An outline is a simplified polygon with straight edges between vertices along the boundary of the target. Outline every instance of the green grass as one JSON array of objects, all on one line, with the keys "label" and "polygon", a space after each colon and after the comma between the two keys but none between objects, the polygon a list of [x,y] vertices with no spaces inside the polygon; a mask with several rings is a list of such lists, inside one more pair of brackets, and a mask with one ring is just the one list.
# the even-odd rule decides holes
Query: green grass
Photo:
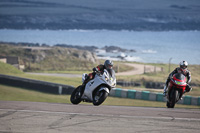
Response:
[{"label": "green grass", "polygon": [[65,74],[78,74],[89,73],[92,71],[35,71],[33,72],[40,73],[52,73]]},{"label": "green grass", "polygon": [[[144,64],[145,65],[150,65],[158,67],[162,67],[163,68],[163,72],[149,73],[138,75],[125,76],[121,76],[117,79],[129,80],[128,81],[132,80],[136,80],[141,81],[142,78],[147,81],[166,82],[165,81],[167,78],[170,72],[171,72],[177,67],[179,66],[175,64],[171,64],[170,71],[169,73],[169,65],[167,64],[146,64],[148,63]],[[200,84],[200,65],[190,65],[189,64],[188,69],[191,71],[192,75],[192,83]],[[141,62],[140,64],[142,64]]]},{"label": "green grass", "polygon": [[47,76],[29,75],[31,74],[25,74],[21,75],[18,75],[23,77],[26,78],[27,78],[39,80],[50,82],[64,84],[73,86],[77,86],[81,84],[82,84],[82,80],[81,78],[77,78],[63,77]]},{"label": "green grass", "polygon": [[11,65],[4,63],[0,61],[0,74],[22,74],[24,73]]},{"label": "green grass", "polygon": [[[0,85],[0,100],[15,101],[28,101],[39,102],[66,103],[70,103],[69,99],[70,95],[57,95],[47,94],[39,92],[33,91],[28,90],[15,87],[11,87],[2,85]],[[81,84],[81,78],[76,78],[58,77],[42,76],[26,74],[18,70],[12,66],[7,64],[3,63],[0,62],[0,73],[3,74],[11,75],[16,76],[33,79],[51,82],[56,83],[66,84],[68,85],[77,86]],[[136,100],[121,98],[108,97],[106,101],[102,104],[107,105],[133,106],[154,107],[166,107],[165,103],[163,102],[156,102],[150,101]],[[165,80],[168,75],[168,72],[164,71],[165,72],[153,73],[144,74],[140,75],[124,76],[117,77],[117,80],[121,78],[125,80],[141,81],[141,79],[145,79],[147,81],[161,81]],[[192,65],[190,68],[193,74],[193,76],[198,76],[193,78],[195,83],[199,83],[200,75],[198,71],[198,65]],[[187,95],[196,96],[200,96],[200,88],[198,87],[193,87],[193,91],[189,93],[185,94]],[[177,105],[176,104],[176,108],[199,108],[199,106]],[[129,89],[143,90],[154,91],[154,90],[149,89],[145,88],[125,87],[124,88]],[[73,73],[80,74],[88,71],[75,71],[71,72],[67,71],[63,71],[63,73]],[[163,69],[167,69],[167,65],[163,64],[162,64],[158,66],[166,67]],[[123,89],[123,87],[118,86],[116,87],[121,88]],[[51,73],[55,73],[58,71],[55,71]],[[151,64],[154,65],[159,65],[157,64]],[[86,103],[81,103],[84,104],[88,104]]]},{"label": "green grass", "polygon": [[[93,67],[95,67],[100,63],[103,64],[105,60],[99,60],[98,64],[96,63],[92,63],[85,61],[81,61],[73,56],[69,54],[70,58],[61,56],[58,52],[63,50],[61,49],[54,49],[48,53],[48,58],[40,62],[34,63],[25,58],[24,63],[28,66],[34,68],[26,70],[37,72],[54,73],[68,73],[75,74],[90,73]],[[70,95],[55,95],[38,92],[20,88],[16,87],[12,87],[3,85],[0,85],[0,100],[13,101],[27,101],[40,102],[63,103],[70,103]],[[31,75],[27,74],[8,64],[0,62],[0,74],[10,75],[39,80],[70,85],[75,86],[75,87],[81,84],[81,78],[74,78],[46,76]],[[144,64],[147,65],[152,65],[158,67],[162,67],[164,71],[162,72],[141,74],[141,75],[122,76],[118,76],[116,80],[133,81],[142,83],[146,81],[165,82],[165,81],[169,74],[169,64]],[[134,106],[153,107],[166,107],[165,102],[159,102],[147,101],[131,99],[120,98],[108,97],[103,104],[106,105]],[[193,91],[185,95],[200,96],[200,65],[189,65],[189,69],[192,73],[192,83],[198,85],[193,87]],[[6,55],[10,52],[13,56],[16,55],[22,57],[25,55],[30,55],[21,49],[17,48],[13,48],[7,45],[6,48],[2,48],[0,53]],[[122,71],[127,71],[134,68],[124,65],[124,62],[117,61],[113,63],[115,71],[124,72]],[[118,88],[127,89],[143,90],[154,91],[158,91],[156,90],[148,89],[143,86],[141,88],[129,87],[125,87],[117,86]],[[199,108],[199,106],[180,105],[176,105],[176,108]],[[178,65],[172,64],[170,68],[170,72],[174,70]],[[38,55],[38,53],[33,53],[33,55]],[[75,54],[77,52],[72,50]],[[87,103],[81,103],[84,104],[89,104]],[[143,64],[142,62],[138,64]],[[67,51],[63,52],[66,53]]]},{"label": "green grass", "polygon": [[[131,81],[139,82],[139,83],[143,84],[143,82],[148,81],[156,82],[160,82],[165,83],[166,80],[169,74],[169,65],[167,64],[145,64],[148,65],[152,65],[158,67],[162,67],[164,71],[163,72],[149,73],[139,75],[123,76],[117,77],[118,80]],[[184,94],[187,95],[196,96],[200,96],[200,65],[189,65],[188,68],[191,72],[192,78],[192,80],[191,84],[197,84],[194,86],[192,86],[193,90],[189,93]],[[175,64],[171,64],[170,72],[174,70],[174,69],[179,66]],[[138,89],[142,88],[142,90],[155,91],[155,90],[144,88],[144,86],[143,86]],[[137,87],[125,87],[128,89],[137,89]],[[159,90],[162,91],[162,90],[163,89]],[[139,63],[142,64],[144,63]],[[122,88],[121,86],[120,88]]]},{"label": "green grass", "polygon": [[0,62],[0,74],[3,74],[15,76],[26,78],[39,80],[51,82],[55,83],[68,84],[66,85],[78,86],[82,82],[81,80],[83,79],[78,78],[74,78],[60,77],[46,76],[42,76],[27,74],[19,70],[11,65]]},{"label": "green grass", "polygon": [[[72,78],[66,77],[42,76],[26,74],[18,70],[14,67],[8,64],[7,64],[0,62],[0,73],[3,74],[11,75],[16,76],[33,79],[51,82],[55,83],[59,83],[64,84],[75,86],[75,87],[81,84],[82,83],[81,78]],[[142,84],[144,81],[149,81],[162,82],[164,83],[168,75],[169,75],[168,70],[168,65],[166,64],[147,64],[150,65],[154,65],[159,67],[163,67],[164,71],[162,72],[152,73],[148,73],[139,75],[123,76],[118,76],[117,79],[118,80],[132,81],[139,82]],[[200,65],[190,65],[189,68],[191,70],[192,74],[192,83],[194,83],[198,85],[196,86],[192,86],[193,90],[189,93],[184,94],[187,95],[196,96],[200,96],[200,85],[199,87],[200,81]],[[153,92],[157,91],[161,92],[163,91],[162,89],[158,90],[145,88],[144,86],[140,87],[128,87],[116,86],[119,88],[126,89],[143,90],[147,90],[151,92]],[[74,73],[76,74],[89,73],[89,71],[47,71],[50,73]],[[173,65],[172,63],[172,68],[170,69],[177,67],[177,65]],[[118,64],[121,62],[117,62],[114,64]],[[125,68],[125,66],[122,67]]]},{"label": "green grass", "polygon": [[[90,73],[94,67],[98,66],[100,64],[104,64],[104,61],[106,60],[99,60],[99,64],[87,64],[91,66],[87,66],[87,70],[86,70],[83,68],[80,69],[79,67],[81,66],[77,64],[78,65],[72,65],[71,68],[67,68],[71,70],[51,70],[47,71],[43,70],[34,70],[30,72],[48,73],[64,73],[75,74]],[[114,62],[114,67],[113,67],[116,72],[119,72],[117,71],[122,72],[132,70],[133,68],[124,64],[121,62]],[[80,61],[79,63],[81,63]],[[69,62],[68,64],[70,64]]]},{"label": "green grass", "polygon": [[69,98],[66,97],[66,95],[55,95],[43,93],[35,91],[23,89],[22,88],[6,86],[4,85],[0,85],[0,100],[7,101],[27,101],[38,102],[42,102],[59,103],[69,103]]},{"label": "green grass", "polygon": [[[12,87],[3,85],[0,85],[0,100],[5,101],[22,101],[39,102],[58,103],[71,103],[70,100],[70,95],[58,95],[48,94],[30,90],[28,90],[16,87]],[[130,99],[120,98],[108,97],[104,103],[103,104],[103,105],[107,105],[126,106],[132,106],[151,107],[163,107],[165,108],[166,106],[164,102],[156,102],[140,100]],[[179,108],[200,108],[199,106],[186,105],[182,105],[178,104],[174,107]],[[85,103],[83,102],[79,104],[87,104],[92,105],[92,103]]]}]

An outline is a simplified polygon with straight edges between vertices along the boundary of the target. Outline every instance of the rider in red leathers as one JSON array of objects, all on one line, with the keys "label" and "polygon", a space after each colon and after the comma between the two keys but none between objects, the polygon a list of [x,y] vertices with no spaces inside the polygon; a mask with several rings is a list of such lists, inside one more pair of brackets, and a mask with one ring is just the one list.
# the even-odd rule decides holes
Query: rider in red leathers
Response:
[{"label": "rider in red leathers", "polygon": [[180,67],[177,67],[174,71],[170,73],[167,80],[166,81],[164,88],[164,92],[163,93],[165,97],[167,94],[168,83],[170,82],[170,78],[176,73],[181,73],[185,76],[187,77],[187,83],[186,92],[190,92],[192,89],[190,85],[189,84],[191,81],[191,73],[187,68],[188,64],[187,61],[183,61],[179,63]]}]

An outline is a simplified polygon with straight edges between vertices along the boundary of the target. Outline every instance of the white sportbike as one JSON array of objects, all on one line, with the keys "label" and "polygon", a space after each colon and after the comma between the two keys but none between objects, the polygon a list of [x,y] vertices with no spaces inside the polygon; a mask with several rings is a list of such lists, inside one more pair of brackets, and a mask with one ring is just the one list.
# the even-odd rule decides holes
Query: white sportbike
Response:
[{"label": "white sportbike", "polygon": [[[115,72],[113,69],[109,69],[109,70],[104,69],[104,72],[102,73],[96,72],[94,79],[90,80],[85,86],[85,89],[81,87],[83,87],[83,85],[78,86],[72,93],[71,96],[70,100],[72,101],[70,102],[74,104],[78,104],[82,101],[87,102],[92,102],[94,106],[95,105],[97,106],[103,103],[107,97],[112,88],[114,88],[116,85],[116,81]],[[82,79],[83,83],[84,82],[87,75],[88,74],[83,74]]]}]

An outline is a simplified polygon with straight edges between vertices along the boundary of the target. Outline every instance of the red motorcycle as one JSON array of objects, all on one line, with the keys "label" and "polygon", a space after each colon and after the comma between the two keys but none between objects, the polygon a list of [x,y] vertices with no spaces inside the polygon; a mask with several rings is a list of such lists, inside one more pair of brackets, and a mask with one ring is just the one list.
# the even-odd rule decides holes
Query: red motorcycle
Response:
[{"label": "red motorcycle", "polygon": [[168,85],[167,103],[167,107],[170,108],[174,108],[175,104],[176,103],[180,100],[185,91],[187,85],[186,81],[186,77],[181,73],[178,73],[174,74],[170,81]]}]

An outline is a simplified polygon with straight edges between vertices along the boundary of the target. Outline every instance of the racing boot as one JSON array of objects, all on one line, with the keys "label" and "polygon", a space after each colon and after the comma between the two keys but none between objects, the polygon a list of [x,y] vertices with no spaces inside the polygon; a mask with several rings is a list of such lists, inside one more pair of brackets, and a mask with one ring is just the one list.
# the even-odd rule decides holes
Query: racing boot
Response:
[{"label": "racing boot", "polygon": [[[190,92],[192,89],[192,88],[189,84],[187,84],[186,88],[183,93],[184,95],[186,92]],[[182,98],[181,96],[180,100],[184,99]]]},{"label": "racing boot", "polygon": [[189,92],[192,91],[192,88],[188,83],[185,90],[185,92]]},{"label": "racing boot", "polygon": [[167,86],[165,84],[163,92],[164,97],[168,96],[167,95]]},{"label": "racing boot", "polygon": [[84,82],[81,87],[81,91],[82,95],[85,89],[86,84]]},{"label": "racing boot", "polygon": [[82,94],[84,92],[86,84],[89,82],[90,78],[90,76],[86,74],[85,77],[85,79],[82,85],[81,90]]},{"label": "racing boot", "polygon": [[182,98],[181,96],[180,100],[184,99]]}]

